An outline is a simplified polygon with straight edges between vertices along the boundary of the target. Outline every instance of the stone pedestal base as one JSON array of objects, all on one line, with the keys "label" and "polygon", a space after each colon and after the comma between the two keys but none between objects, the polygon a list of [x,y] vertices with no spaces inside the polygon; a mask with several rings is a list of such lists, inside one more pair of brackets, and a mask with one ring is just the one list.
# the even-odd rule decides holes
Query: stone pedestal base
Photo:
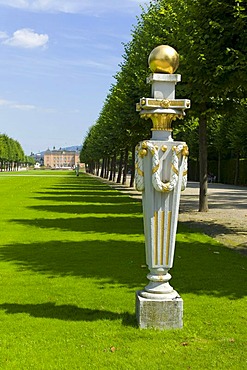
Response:
[{"label": "stone pedestal base", "polygon": [[161,300],[155,299],[151,299],[143,298],[140,294],[140,292],[136,292],[136,314],[137,320],[139,327],[145,329],[152,328],[161,330],[181,328],[183,327],[183,301],[181,297],[171,298]]}]

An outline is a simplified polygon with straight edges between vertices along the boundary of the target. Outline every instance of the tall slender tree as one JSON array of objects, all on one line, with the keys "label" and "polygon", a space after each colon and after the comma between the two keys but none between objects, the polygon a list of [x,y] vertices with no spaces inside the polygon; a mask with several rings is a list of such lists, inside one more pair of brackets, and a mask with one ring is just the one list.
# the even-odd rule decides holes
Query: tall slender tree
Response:
[{"label": "tall slender tree", "polygon": [[152,49],[159,44],[168,44],[174,47],[180,53],[180,66],[178,71],[183,77],[183,82],[177,86],[177,95],[191,99],[192,103],[191,113],[188,114],[187,123],[193,126],[195,122],[199,121],[200,194],[199,211],[207,211],[208,207],[207,194],[207,127],[219,109],[231,112],[236,101],[243,98],[246,93],[247,80],[246,71],[247,64],[246,59],[247,46],[246,35],[246,3],[242,0],[211,1],[203,0],[158,0],[150,2],[148,8],[143,10],[132,32],[132,40],[126,45],[120,72],[115,76],[116,84],[112,86],[104,107],[97,122],[97,131],[101,130],[108,138],[107,149],[101,139],[97,142],[97,146],[101,145],[102,156],[111,155],[118,149],[118,153],[124,152],[127,146],[131,149],[138,141],[149,137],[150,123],[141,120],[135,110],[135,104],[141,97],[150,95],[149,88],[144,81],[149,73],[147,62],[147,58]]}]

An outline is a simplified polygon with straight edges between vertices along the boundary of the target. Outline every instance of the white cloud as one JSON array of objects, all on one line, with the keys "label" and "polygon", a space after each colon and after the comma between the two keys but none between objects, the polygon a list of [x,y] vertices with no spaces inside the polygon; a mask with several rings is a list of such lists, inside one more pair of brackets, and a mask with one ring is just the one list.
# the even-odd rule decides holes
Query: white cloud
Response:
[{"label": "white cloud", "polygon": [[26,0],[0,0],[0,5],[4,5],[17,8],[26,8],[24,7],[28,6],[28,2],[30,1]]},{"label": "white cloud", "polygon": [[38,109],[33,105],[28,104],[24,104],[16,103],[16,102],[0,98],[0,107],[5,107],[13,109],[29,111],[31,110]]},{"label": "white cloud", "polygon": [[4,39],[8,38],[8,34],[6,32],[0,31],[0,40],[3,39]]},{"label": "white cloud", "polygon": [[16,47],[27,48],[34,48],[41,47],[45,46],[48,42],[49,38],[47,34],[39,34],[34,32],[34,30],[26,28],[25,28],[18,30],[13,33],[12,37],[5,38],[3,42],[4,44]]},{"label": "white cloud", "polygon": [[14,104],[13,103],[12,108],[25,111],[35,110],[37,108],[33,105],[23,104]]},{"label": "white cloud", "polygon": [[4,109],[19,110],[28,112],[29,111],[35,111],[49,114],[58,112],[57,111],[57,109],[53,108],[49,108],[36,106],[32,104],[26,104],[10,100],[0,98],[0,108]]},{"label": "white cloud", "polygon": [[0,99],[0,107],[3,106],[7,106],[12,102],[9,101],[4,99]]},{"label": "white cloud", "polygon": [[30,11],[54,12],[75,13],[80,13],[85,12],[97,14],[107,11],[125,11],[129,12],[137,9],[138,5],[148,3],[150,2],[147,0],[125,0],[123,1],[109,0],[50,0],[0,0],[0,5],[29,10]]}]

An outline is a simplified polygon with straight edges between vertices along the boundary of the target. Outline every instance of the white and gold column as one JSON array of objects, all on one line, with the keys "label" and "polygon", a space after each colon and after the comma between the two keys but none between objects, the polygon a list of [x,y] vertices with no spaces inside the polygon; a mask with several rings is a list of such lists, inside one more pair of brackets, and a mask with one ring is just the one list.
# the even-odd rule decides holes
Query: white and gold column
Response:
[{"label": "white and gold column", "polygon": [[190,108],[190,101],[186,99],[175,99],[175,84],[181,80],[180,74],[173,74],[178,67],[179,57],[174,49],[166,45],[161,45],[154,49],[149,56],[149,65],[152,73],[146,81],[152,85],[152,98],[141,98],[136,107],[143,119],[151,118],[153,123],[152,138],[138,144],[136,148],[136,187],[142,194],[145,240],[146,262],[150,271],[147,277],[150,283],[141,291],[137,292],[136,311],[138,323],[141,328],[147,328],[152,327],[160,329],[178,328],[182,327],[183,305],[182,299],[169,283],[171,276],[168,271],[173,265],[180,196],[180,192],[185,189],[187,180],[187,166],[188,148],[185,142],[173,141],[171,134],[172,130],[171,125],[172,121],[178,118],[183,118],[185,110]]}]

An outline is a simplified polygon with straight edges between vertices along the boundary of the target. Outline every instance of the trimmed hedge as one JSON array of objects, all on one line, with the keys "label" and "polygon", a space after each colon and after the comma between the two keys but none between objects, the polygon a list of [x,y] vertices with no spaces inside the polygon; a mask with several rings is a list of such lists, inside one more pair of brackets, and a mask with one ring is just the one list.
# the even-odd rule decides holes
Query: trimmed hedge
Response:
[{"label": "trimmed hedge", "polygon": [[[229,159],[227,160],[222,160],[221,165],[220,172],[221,170],[220,179],[220,183],[230,184],[234,184],[236,169],[236,159]],[[247,158],[243,158],[245,159],[240,159],[239,164],[239,174],[237,184],[243,186],[247,186]],[[189,160],[189,166],[188,177],[190,181],[199,181],[199,161],[193,160]],[[214,174],[216,177],[216,183],[218,180],[218,163],[215,159],[211,161],[208,161],[208,173]]]}]

